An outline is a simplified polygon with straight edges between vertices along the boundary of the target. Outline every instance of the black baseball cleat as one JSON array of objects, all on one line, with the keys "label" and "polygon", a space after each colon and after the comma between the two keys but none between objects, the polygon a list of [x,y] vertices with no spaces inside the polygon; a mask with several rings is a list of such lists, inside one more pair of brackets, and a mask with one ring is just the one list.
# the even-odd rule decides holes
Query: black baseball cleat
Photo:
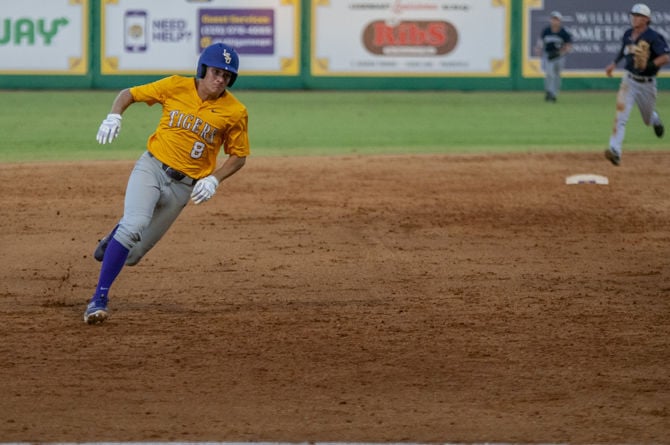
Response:
[{"label": "black baseball cleat", "polygon": [[664,127],[662,123],[657,124],[653,125],[654,131],[656,135],[658,138],[662,138],[664,134]]},{"label": "black baseball cleat", "polygon": [[620,165],[621,160],[619,155],[615,154],[612,150],[608,149],[609,150],[605,150],[604,155],[605,153],[605,158],[610,161],[613,165],[618,166]]}]

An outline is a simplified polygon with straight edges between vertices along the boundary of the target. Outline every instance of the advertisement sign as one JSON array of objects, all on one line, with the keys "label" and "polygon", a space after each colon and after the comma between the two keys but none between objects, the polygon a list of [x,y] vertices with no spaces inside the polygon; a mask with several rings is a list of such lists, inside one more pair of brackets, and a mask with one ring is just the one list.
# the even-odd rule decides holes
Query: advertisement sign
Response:
[{"label": "advertisement sign", "polygon": [[3,1],[0,10],[0,74],[73,75],[87,74],[89,65],[88,52],[89,20],[89,0],[54,0],[47,2],[39,0],[22,0],[20,1]]},{"label": "advertisement sign", "polygon": [[510,73],[509,48],[510,0],[312,0],[312,50],[311,71],[314,76],[465,76],[507,77]]},{"label": "advertisement sign", "polygon": [[222,42],[235,48],[240,56],[240,72],[245,74],[298,75],[300,62],[299,42],[300,24],[300,0],[211,0],[207,1],[167,0],[103,0],[102,14],[101,69],[102,74],[189,74],[194,72],[198,57],[202,50],[211,44]]},{"label": "advertisement sign", "polygon": [[[621,46],[621,40],[625,31],[631,27],[629,11],[634,3],[628,0],[590,0],[586,2],[582,0],[524,0],[524,50],[522,76],[530,78],[544,76],[541,65],[541,57],[535,54],[533,49],[541,35],[543,29],[549,25],[549,16],[552,11],[558,11],[563,15],[562,25],[573,37],[573,48],[565,60],[564,77],[602,77],[606,66],[614,60]],[[645,4],[652,9],[652,27],[668,40],[670,36],[670,3],[666,0],[645,0]],[[661,69],[659,76],[669,75]]]}]

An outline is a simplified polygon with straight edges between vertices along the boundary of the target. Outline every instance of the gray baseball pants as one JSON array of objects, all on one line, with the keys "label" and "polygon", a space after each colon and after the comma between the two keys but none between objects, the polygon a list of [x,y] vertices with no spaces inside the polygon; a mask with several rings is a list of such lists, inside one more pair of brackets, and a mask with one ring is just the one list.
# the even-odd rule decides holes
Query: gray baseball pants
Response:
[{"label": "gray baseball pants", "polygon": [[137,161],[130,175],[127,185],[124,204],[124,213],[120,221],[114,237],[120,244],[129,249],[129,255],[125,264],[131,266],[137,264],[148,251],[159,241],[179,215],[188,202],[193,188],[188,177],[182,181],[177,181],[169,177],[161,166],[161,162],[152,156],[146,151]]},{"label": "gray baseball pants", "polygon": [[614,128],[609,141],[610,149],[621,157],[626,126],[633,107],[637,105],[639,109],[644,123],[648,126],[660,123],[660,118],[655,110],[656,106],[657,87],[656,78],[649,78],[649,81],[642,82],[638,82],[632,79],[627,72],[622,78],[617,96],[617,110]]}]

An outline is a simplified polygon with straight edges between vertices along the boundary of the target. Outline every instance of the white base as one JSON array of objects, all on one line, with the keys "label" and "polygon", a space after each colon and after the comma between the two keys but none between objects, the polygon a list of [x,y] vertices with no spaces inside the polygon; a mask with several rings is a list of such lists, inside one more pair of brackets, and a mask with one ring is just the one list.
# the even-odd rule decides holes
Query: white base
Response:
[{"label": "white base", "polygon": [[578,184],[591,184],[606,185],[610,183],[607,177],[601,175],[591,174],[578,174],[566,177],[565,183],[569,185]]}]

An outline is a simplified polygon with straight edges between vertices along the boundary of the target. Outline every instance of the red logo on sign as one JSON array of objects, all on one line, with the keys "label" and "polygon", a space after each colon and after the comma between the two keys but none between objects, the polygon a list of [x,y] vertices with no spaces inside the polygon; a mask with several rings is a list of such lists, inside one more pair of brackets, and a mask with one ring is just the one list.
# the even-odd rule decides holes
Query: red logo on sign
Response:
[{"label": "red logo on sign", "polygon": [[456,46],[458,39],[457,29],[451,24],[445,21],[404,21],[391,25],[383,21],[376,21],[369,24],[363,32],[363,42],[367,50],[374,54],[385,54],[392,55],[398,52],[391,49],[405,48],[405,55],[441,55],[451,52]]}]

